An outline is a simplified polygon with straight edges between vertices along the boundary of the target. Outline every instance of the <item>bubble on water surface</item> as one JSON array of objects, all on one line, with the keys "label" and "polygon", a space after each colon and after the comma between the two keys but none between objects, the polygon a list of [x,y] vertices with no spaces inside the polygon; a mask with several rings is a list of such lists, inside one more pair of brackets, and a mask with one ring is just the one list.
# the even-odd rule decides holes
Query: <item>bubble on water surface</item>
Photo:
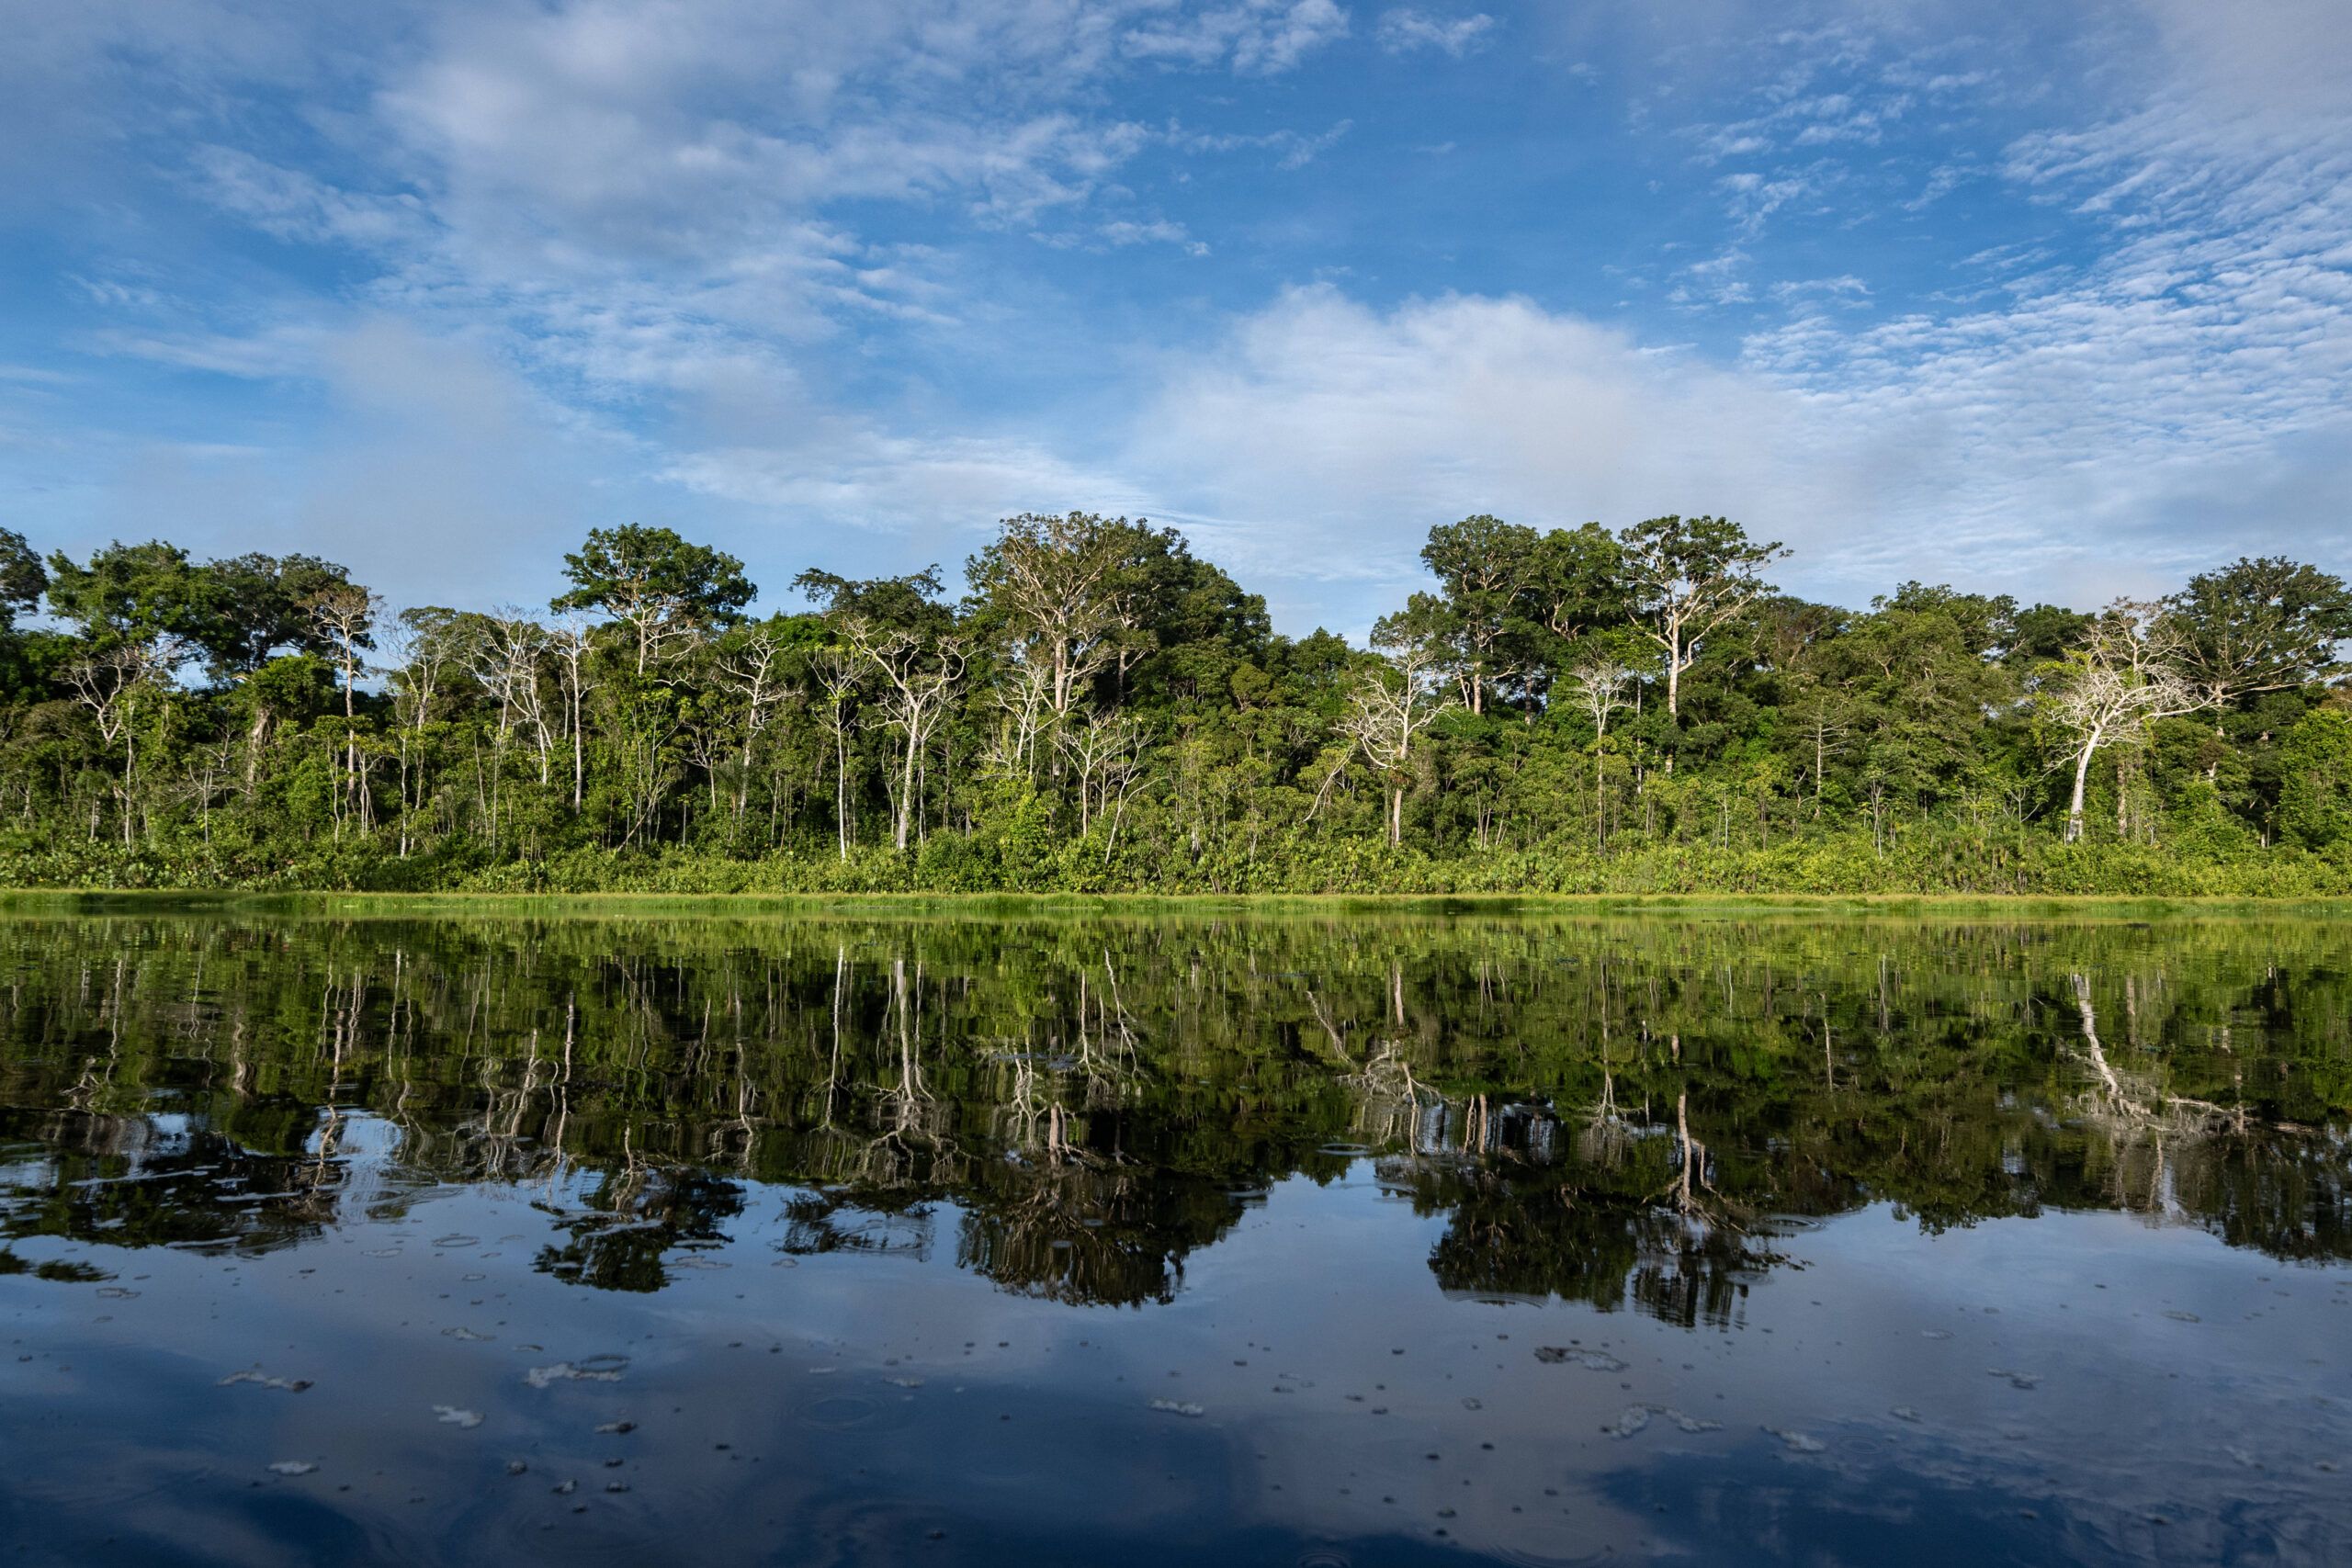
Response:
[{"label": "bubble on water surface", "polygon": [[432,1407],[439,1423],[455,1426],[464,1429],[470,1429],[480,1427],[484,1417],[481,1412],[447,1405],[437,1404]]}]

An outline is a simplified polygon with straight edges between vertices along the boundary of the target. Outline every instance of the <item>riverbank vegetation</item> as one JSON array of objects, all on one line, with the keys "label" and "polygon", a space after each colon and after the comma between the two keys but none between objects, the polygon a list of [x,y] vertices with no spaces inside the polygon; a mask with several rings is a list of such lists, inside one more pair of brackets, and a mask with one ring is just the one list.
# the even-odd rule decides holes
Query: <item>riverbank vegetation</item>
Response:
[{"label": "riverbank vegetation", "polygon": [[661,528],[595,529],[563,566],[571,587],[545,610],[390,606],[334,563],[300,555],[200,561],[165,542],[112,546],[82,561],[0,533],[0,886],[518,892],[1871,893],[2305,897],[2352,894],[2352,703],[2338,684],[2352,600],[2336,576],[2289,559],[2239,560],[2155,601],[2120,600],[2094,614],[1906,581],[1858,612],[1782,594],[1766,578],[1786,551],[1712,516],[1542,532],[1479,515],[1433,529],[1422,555],[1433,580],[1354,646],[1328,632],[1277,636],[1263,604],[1168,527],[1080,513],[1007,519],[953,588],[941,567],[861,581],[810,569],[792,583],[808,609],[756,619],[742,563]]}]

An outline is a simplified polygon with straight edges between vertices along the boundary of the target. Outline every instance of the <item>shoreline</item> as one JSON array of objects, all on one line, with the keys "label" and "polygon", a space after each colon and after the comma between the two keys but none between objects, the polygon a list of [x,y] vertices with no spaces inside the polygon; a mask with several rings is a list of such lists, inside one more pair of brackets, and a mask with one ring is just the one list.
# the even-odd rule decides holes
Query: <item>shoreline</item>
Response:
[{"label": "shoreline", "polygon": [[1374,912],[1431,916],[1500,916],[1544,913],[1881,917],[1895,915],[2045,917],[2099,915],[2120,919],[2352,918],[2352,897],[2098,894],[2069,895],[1597,893],[1593,894],[1107,894],[990,892],[787,894],[605,891],[581,893],[275,891],[34,887],[0,890],[0,916],[49,913],[246,912],[308,915],[418,912],[552,914],[608,912],[806,915],[887,911],[1021,915],[1252,914]]}]

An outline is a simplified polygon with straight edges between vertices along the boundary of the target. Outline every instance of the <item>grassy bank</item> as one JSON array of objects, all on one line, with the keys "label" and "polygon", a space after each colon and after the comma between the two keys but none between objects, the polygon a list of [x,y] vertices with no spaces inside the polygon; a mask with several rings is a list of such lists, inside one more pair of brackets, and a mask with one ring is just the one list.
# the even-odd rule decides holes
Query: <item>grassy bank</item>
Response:
[{"label": "grassy bank", "polygon": [[905,855],[876,848],[746,859],[668,846],[624,852],[579,848],[529,862],[443,853],[402,858],[371,843],[301,847],[37,841],[21,836],[0,841],[0,888],[243,894],[354,894],[825,897],[843,896],[1030,895],[1198,897],[1800,898],[2319,900],[2352,897],[2352,858],[2287,848],[2219,852],[2135,844],[2063,845],[2044,839],[1919,838],[1881,853],[1865,836],[1796,840],[1767,850],[1657,845],[1600,855],[1582,843],[1438,855],[1354,840],[1288,840],[1259,853],[1102,860],[1091,842],[1027,849],[963,838],[938,839]]}]

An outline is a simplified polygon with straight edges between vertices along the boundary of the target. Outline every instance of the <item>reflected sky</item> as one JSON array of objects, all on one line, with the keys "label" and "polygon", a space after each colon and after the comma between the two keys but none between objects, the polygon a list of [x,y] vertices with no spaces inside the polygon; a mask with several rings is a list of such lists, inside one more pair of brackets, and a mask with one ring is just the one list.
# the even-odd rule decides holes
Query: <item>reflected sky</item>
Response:
[{"label": "reflected sky", "polygon": [[357,920],[155,915],[0,925],[7,1053],[0,1066],[0,1372],[12,1453],[0,1526],[16,1562],[1426,1562],[2337,1561],[2352,1540],[2352,1265],[2345,1261],[2344,941],[2319,921],[2165,926],[1577,920],[1502,915],[1298,919]]}]

